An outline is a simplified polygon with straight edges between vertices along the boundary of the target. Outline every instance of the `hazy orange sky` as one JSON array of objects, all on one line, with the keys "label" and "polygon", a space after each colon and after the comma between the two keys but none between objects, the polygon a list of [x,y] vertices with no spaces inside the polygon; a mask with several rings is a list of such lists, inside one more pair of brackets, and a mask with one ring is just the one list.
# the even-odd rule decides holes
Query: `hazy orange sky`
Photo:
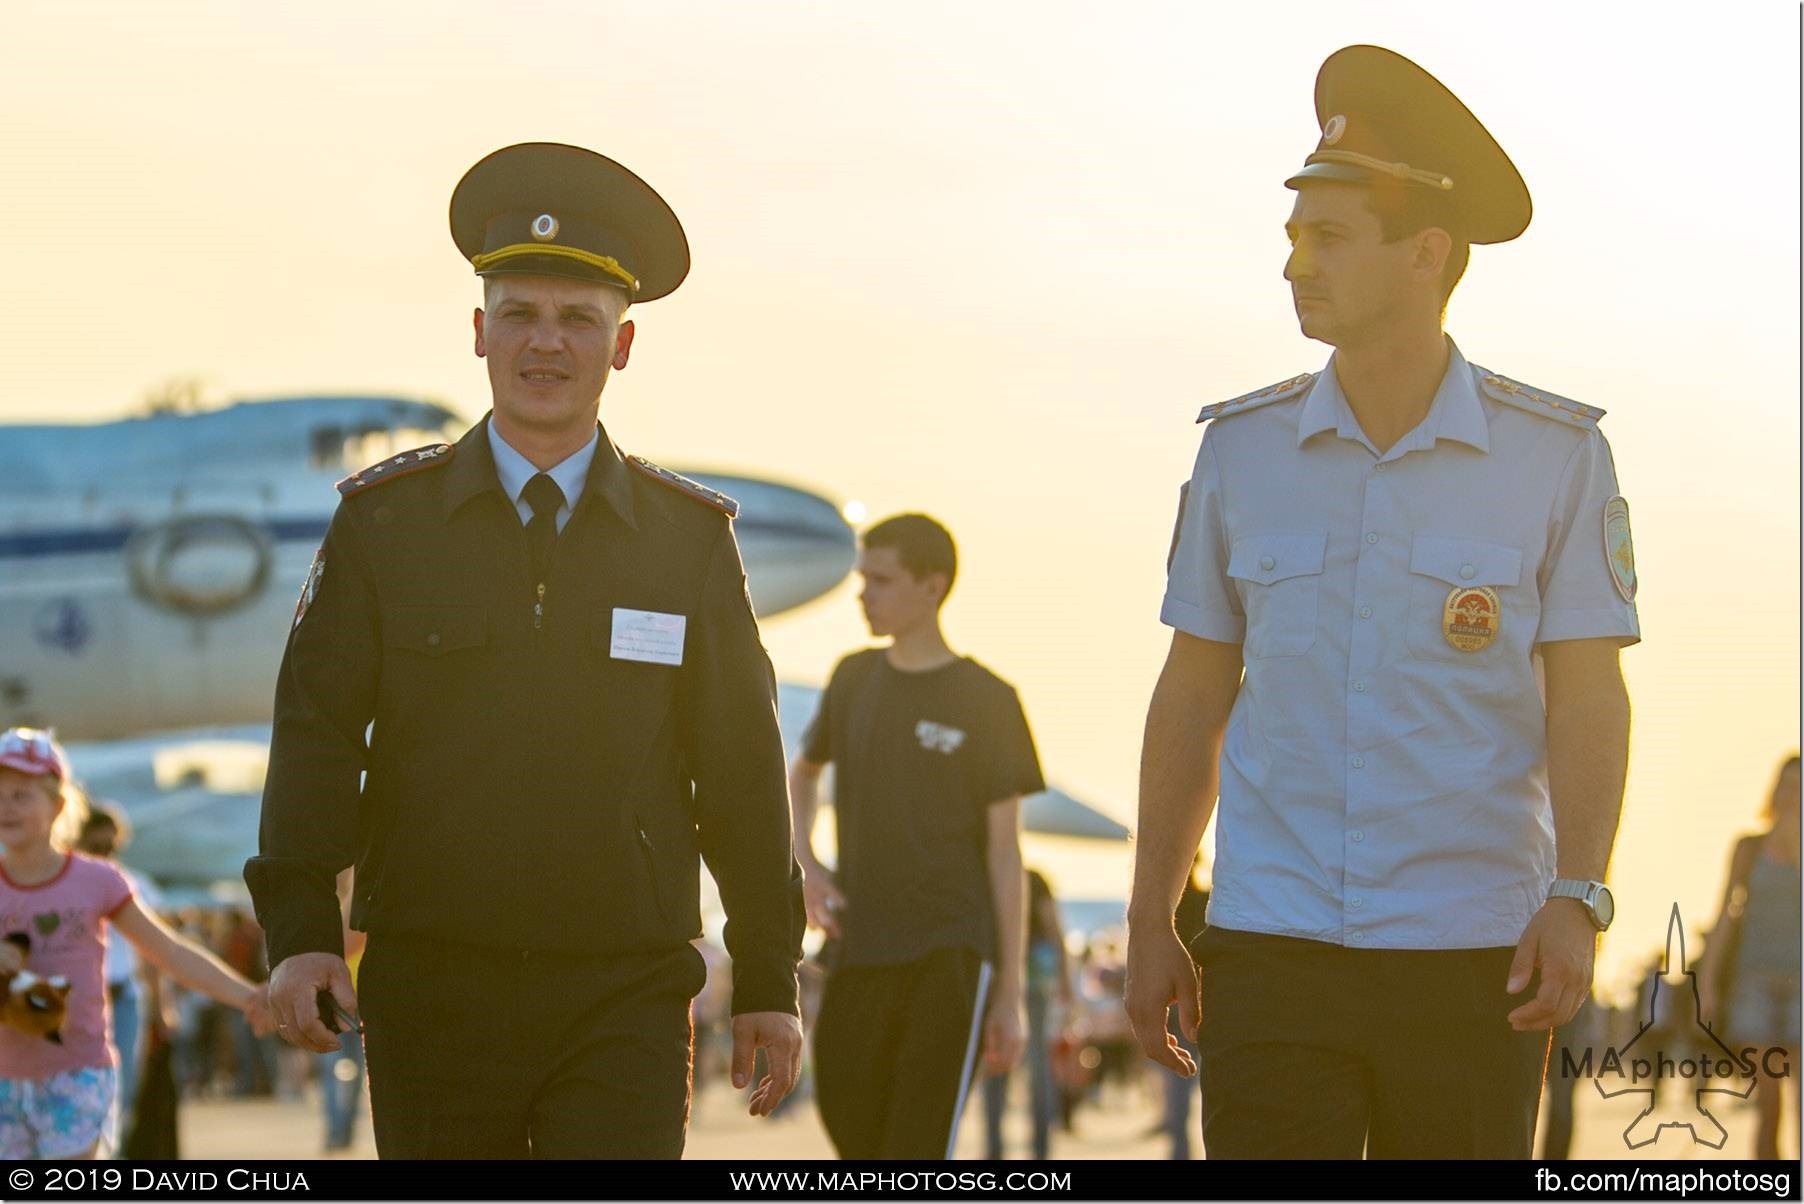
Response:
[{"label": "hazy orange sky", "polygon": [[[1510,152],[1535,194],[1535,220],[1520,242],[1477,249],[1448,325],[1472,361],[1610,411],[1604,423],[1634,516],[1645,643],[1624,654],[1636,711],[1629,793],[1614,873],[1621,917],[1604,950],[1609,974],[1656,948],[1675,899],[1696,926],[1714,906],[1732,833],[1748,824],[1799,723],[1798,8],[1766,2],[1671,14],[1633,5],[1172,4],[268,3],[13,3],[0,14],[0,129],[10,284],[0,302],[0,421],[94,419],[121,414],[161,379],[196,374],[220,397],[387,390],[442,398],[473,419],[486,408],[486,380],[468,337],[478,287],[445,230],[449,190],[467,165],[498,145],[535,138],[579,142],[622,160],[660,189],[687,225],[696,267],[680,293],[640,310],[632,367],[609,384],[603,418],[623,446],[675,465],[731,467],[796,480],[881,513],[920,507],[941,516],[959,538],[965,566],[946,616],[953,641],[1020,685],[1051,776],[1117,815],[1131,818],[1140,722],[1169,633],[1156,622],[1174,503],[1196,448],[1198,407],[1322,365],[1328,350],[1299,336],[1281,277],[1288,175],[1315,143],[1311,85],[1321,59],[1347,42],[1375,41],[1415,58],[1460,94]],[[811,681],[866,638],[847,589],[766,629],[780,673]]]}]

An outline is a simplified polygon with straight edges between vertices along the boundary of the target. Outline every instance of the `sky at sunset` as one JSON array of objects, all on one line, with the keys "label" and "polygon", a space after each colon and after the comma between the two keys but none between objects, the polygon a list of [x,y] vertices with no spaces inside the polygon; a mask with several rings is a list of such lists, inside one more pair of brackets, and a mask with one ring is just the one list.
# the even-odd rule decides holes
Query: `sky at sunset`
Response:
[{"label": "sky at sunset", "polygon": [[[738,3],[10,3],[0,13],[0,215],[11,277],[0,301],[0,422],[96,420],[124,414],[161,380],[198,376],[215,399],[331,392],[396,392],[442,399],[473,420],[486,410],[487,379],[469,344],[478,284],[445,227],[452,184],[483,153],[519,140],[573,141],[619,159],[656,186],[685,222],[695,269],[676,295],[638,309],[632,364],[604,393],[603,422],[622,446],[673,466],[730,468],[794,481],[880,514],[924,508],[958,536],[964,567],[945,616],[950,639],[1020,687],[1049,776],[1114,815],[1131,820],[1141,721],[1170,634],[1157,620],[1175,501],[1198,445],[1197,408],[1324,365],[1329,350],[1299,335],[1282,275],[1288,175],[1317,141],[1310,89],[1322,58],[1348,42],[1374,41],[1414,58],[1458,92],[1509,152],[1534,193],[1535,219],[1519,242],[1476,249],[1447,326],[1473,362],[1600,408],[1634,520],[1644,643],[1623,654],[1636,715],[1628,794],[1614,870],[1619,921],[1603,947],[1607,980],[1658,948],[1674,901],[1696,928],[1713,912],[1733,834],[1749,826],[1799,723],[1799,9],[1768,1],[1668,11],[1633,5]],[[780,674],[813,683],[866,637],[848,586],[766,629]]]}]

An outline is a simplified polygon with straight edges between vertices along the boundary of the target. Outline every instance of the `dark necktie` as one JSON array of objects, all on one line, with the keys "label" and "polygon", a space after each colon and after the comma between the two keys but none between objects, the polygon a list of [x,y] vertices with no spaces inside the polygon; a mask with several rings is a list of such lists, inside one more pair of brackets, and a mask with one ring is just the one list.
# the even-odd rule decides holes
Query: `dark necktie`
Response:
[{"label": "dark necktie", "polygon": [[565,502],[565,496],[555,481],[548,474],[540,473],[530,479],[521,494],[533,513],[525,529],[535,583],[543,583],[548,569],[553,546],[557,537],[556,514]]}]

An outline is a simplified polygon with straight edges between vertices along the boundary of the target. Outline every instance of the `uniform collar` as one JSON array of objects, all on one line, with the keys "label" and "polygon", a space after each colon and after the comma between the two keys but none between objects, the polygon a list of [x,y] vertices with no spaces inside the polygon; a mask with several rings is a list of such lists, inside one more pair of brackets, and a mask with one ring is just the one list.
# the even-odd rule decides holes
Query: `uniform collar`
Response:
[{"label": "uniform collar", "polygon": [[[1475,374],[1455,344],[1449,339],[1449,362],[1428,414],[1416,428],[1404,436],[1388,455],[1432,448],[1439,439],[1451,439],[1488,453],[1488,418],[1476,385]],[[1367,441],[1342,392],[1332,360],[1316,377],[1299,414],[1297,447],[1324,431],[1333,430],[1341,438],[1363,443]]]},{"label": "uniform collar", "polygon": [[[444,495],[444,506],[447,516],[475,495],[489,490],[506,496],[511,503],[536,470],[493,432],[487,415],[457,443],[457,454],[446,470],[448,478]],[[628,526],[637,529],[631,474],[603,428],[597,427],[597,434],[585,448],[552,469],[550,473],[564,491],[574,513],[581,496],[592,492],[603,499]],[[527,465],[527,473],[511,492],[502,474],[502,462],[510,453]],[[575,460],[586,455],[586,464],[579,467],[574,489],[563,473]],[[496,447],[505,449],[498,460]]]},{"label": "uniform collar", "polygon": [[[506,441],[490,420],[487,433],[497,478],[504,493],[513,501],[520,499],[525,487],[541,471]],[[544,472],[559,488],[573,513],[585,489],[589,470],[596,453],[600,432],[598,426],[584,446]]]}]

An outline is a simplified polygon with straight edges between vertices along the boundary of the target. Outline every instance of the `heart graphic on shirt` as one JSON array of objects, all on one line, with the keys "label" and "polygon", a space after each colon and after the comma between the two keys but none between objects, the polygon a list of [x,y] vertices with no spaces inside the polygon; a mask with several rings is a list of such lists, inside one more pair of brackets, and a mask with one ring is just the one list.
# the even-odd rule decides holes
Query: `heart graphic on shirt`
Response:
[{"label": "heart graphic on shirt", "polygon": [[54,911],[50,913],[38,913],[33,916],[33,924],[41,936],[47,937],[56,931],[60,924],[60,915]]}]

